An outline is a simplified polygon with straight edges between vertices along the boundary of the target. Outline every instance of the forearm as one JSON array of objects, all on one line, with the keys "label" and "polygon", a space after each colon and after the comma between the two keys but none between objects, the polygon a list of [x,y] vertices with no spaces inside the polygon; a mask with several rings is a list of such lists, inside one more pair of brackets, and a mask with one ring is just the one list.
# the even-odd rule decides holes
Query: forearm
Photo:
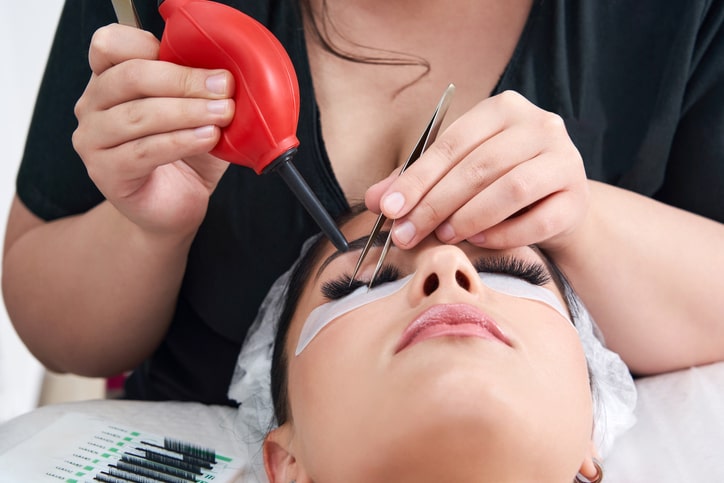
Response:
[{"label": "forearm", "polygon": [[20,336],[39,360],[54,370],[95,376],[113,374],[133,367],[153,351],[167,330],[175,305],[184,270],[191,236],[179,239],[155,237],[143,232],[119,213],[109,203],[105,202],[85,214],[48,223],[38,224],[7,244],[3,268],[3,292],[8,312]]},{"label": "forearm", "polygon": [[721,275],[724,271],[724,225],[657,202],[645,197],[600,183],[591,182],[591,209],[584,226],[565,249],[554,250],[551,254],[569,278],[603,331],[608,346],[620,353],[633,372],[640,374],[657,373],[724,359],[724,293]]}]

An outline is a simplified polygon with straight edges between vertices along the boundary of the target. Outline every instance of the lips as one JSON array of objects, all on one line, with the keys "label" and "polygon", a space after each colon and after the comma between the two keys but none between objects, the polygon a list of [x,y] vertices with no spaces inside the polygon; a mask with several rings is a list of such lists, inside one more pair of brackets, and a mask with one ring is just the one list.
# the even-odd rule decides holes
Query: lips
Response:
[{"label": "lips", "polygon": [[466,304],[446,304],[442,305],[436,305],[426,310],[410,323],[401,336],[396,348],[395,354],[417,343],[428,339],[447,336],[452,337],[476,337],[485,339],[496,340],[509,346],[510,342],[497,325],[491,318],[474,306]]}]

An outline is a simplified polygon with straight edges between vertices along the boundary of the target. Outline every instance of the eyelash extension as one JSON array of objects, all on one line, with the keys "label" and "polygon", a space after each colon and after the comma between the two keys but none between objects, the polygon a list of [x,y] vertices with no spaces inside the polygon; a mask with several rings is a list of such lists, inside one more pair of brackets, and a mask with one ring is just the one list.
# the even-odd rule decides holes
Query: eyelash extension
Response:
[{"label": "eyelash extension", "polygon": [[[368,284],[368,281],[363,281],[359,279],[351,280],[350,274],[346,274],[336,279],[325,282],[322,286],[321,291],[324,296],[330,300],[336,300],[345,297],[360,287]],[[400,278],[400,273],[398,269],[391,265],[387,264],[382,266],[374,281],[372,288],[380,284],[394,281]]]},{"label": "eyelash extension", "polygon": [[[498,257],[482,257],[472,262],[478,273],[498,273],[516,277],[538,286],[544,285],[550,281],[550,277],[543,265],[538,263],[526,261],[510,256],[502,256]],[[336,279],[325,282],[321,289],[322,294],[329,300],[339,300],[369,282],[357,279],[350,281],[350,275],[346,274]],[[397,280],[400,276],[399,269],[386,263],[380,270],[373,286]]]},{"label": "eyelash extension", "polygon": [[543,265],[535,262],[526,261],[510,256],[501,256],[499,257],[482,257],[474,261],[473,264],[479,273],[496,273],[510,275],[524,280],[535,285],[541,286],[547,283],[552,279]]}]

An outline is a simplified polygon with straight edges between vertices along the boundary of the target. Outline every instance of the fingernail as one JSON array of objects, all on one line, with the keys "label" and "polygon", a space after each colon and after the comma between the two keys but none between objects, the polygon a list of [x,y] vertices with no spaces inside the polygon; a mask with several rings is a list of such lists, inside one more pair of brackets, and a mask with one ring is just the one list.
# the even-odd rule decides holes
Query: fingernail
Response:
[{"label": "fingernail", "polygon": [[209,138],[213,137],[214,133],[214,126],[212,125],[208,125],[210,126],[205,126],[197,128],[194,131],[195,136],[198,138]]},{"label": "fingernail", "polygon": [[485,234],[481,232],[468,238],[467,241],[473,244],[477,245],[481,245],[485,243],[486,238]]},{"label": "fingernail", "polygon": [[437,236],[440,241],[445,242],[452,240],[455,236],[455,232],[452,226],[448,221],[438,227],[437,232]]},{"label": "fingernail", "polygon": [[394,192],[384,197],[382,201],[382,207],[384,212],[389,216],[394,218],[400,211],[403,207],[405,203],[405,198],[400,192]]},{"label": "fingernail", "polygon": [[219,114],[224,114],[227,112],[229,103],[228,100],[212,100],[207,103],[207,109],[210,113]]},{"label": "fingernail", "polygon": [[409,221],[405,221],[395,226],[393,230],[396,238],[401,244],[405,245],[411,242],[415,235],[416,231],[415,226]]},{"label": "fingernail", "polygon": [[225,94],[227,87],[227,79],[225,74],[217,74],[211,76],[207,78],[205,83],[206,87],[211,93],[218,94]]}]

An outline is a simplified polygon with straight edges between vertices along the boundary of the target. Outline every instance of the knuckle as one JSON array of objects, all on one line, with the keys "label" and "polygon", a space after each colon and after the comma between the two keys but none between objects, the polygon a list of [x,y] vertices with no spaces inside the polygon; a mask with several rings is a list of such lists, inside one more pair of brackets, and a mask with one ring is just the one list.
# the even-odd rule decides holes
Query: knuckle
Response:
[{"label": "knuckle", "polygon": [[401,185],[400,183],[399,189],[404,192],[409,193],[411,192],[413,196],[409,198],[416,198],[426,191],[426,181],[415,171],[408,170],[404,172],[402,176],[399,178]]},{"label": "knuckle", "polygon": [[114,35],[113,32],[115,29],[113,24],[101,27],[94,32],[91,39],[90,46],[91,50],[94,52],[102,55],[110,52],[114,43],[113,39]]},{"label": "knuckle", "polygon": [[86,107],[87,103],[84,96],[81,96],[76,102],[74,105],[73,112],[75,117],[80,121],[80,120],[82,116],[86,111]]},{"label": "knuckle", "polygon": [[566,133],[565,123],[562,117],[555,113],[547,111],[542,111],[541,122],[542,126],[546,129],[562,133]]},{"label": "knuckle", "polygon": [[459,149],[460,142],[454,135],[445,135],[447,136],[442,136],[431,145],[428,152],[436,157],[441,159],[449,164],[454,160]]},{"label": "knuckle", "polygon": [[506,90],[494,97],[495,101],[493,105],[494,110],[497,111],[498,115],[510,122],[516,119],[523,118],[527,118],[530,114],[530,106],[532,105],[523,95],[516,91],[510,90]]},{"label": "knuckle", "polygon": [[122,158],[118,163],[118,168],[123,171],[127,171],[131,166],[137,162],[143,162],[147,160],[151,157],[151,150],[149,144],[143,139],[137,139],[130,142],[130,146],[131,156],[120,157]]},{"label": "knuckle", "polygon": [[481,157],[469,166],[466,175],[467,180],[466,183],[470,185],[476,192],[486,187],[490,181],[491,172],[490,165],[491,165],[490,160],[483,157]]},{"label": "knuckle", "polygon": [[79,125],[73,132],[71,136],[71,141],[74,148],[78,154],[82,157],[85,150],[85,146],[83,140],[83,136],[81,131],[82,127]]},{"label": "knuckle", "polygon": [[501,108],[506,109],[517,107],[524,99],[522,95],[516,91],[512,90],[505,90],[499,94],[496,98]]},{"label": "knuckle", "polygon": [[201,91],[198,78],[193,69],[183,69],[179,75],[175,76],[178,91],[184,96],[192,96]]},{"label": "knuckle", "polygon": [[426,199],[424,199],[419,202],[417,218],[415,225],[426,228],[436,225],[441,219],[441,214],[436,207],[435,204]]},{"label": "knuckle", "polygon": [[124,115],[127,124],[131,126],[138,126],[143,125],[146,118],[146,114],[140,103],[136,102],[128,102],[123,105]]},{"label": "knuckle", "polygon": [[519,205],[522,204],[528,200],[533,188],[529,180],[521,176],[513,176],[508,181],[508,190],[512,202]]}]

